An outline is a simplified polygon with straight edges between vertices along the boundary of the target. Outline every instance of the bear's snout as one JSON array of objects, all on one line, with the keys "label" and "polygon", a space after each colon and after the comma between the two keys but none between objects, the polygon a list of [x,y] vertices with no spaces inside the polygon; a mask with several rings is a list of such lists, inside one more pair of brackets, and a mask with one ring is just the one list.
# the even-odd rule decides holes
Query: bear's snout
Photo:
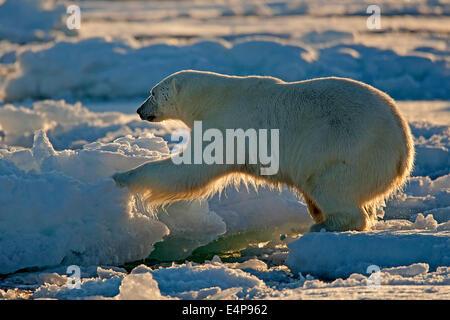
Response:
[{"label": "bear's snout", "polygon": [[141,120],[145,120],[145,118],[143,114],[143,108],[141,105],[141,107],[137,109],[137,112],[141,119]]},{"label": "bear's snout", "polygon": [[143,121],[144,120],[143,117],[142,113],[143,107],[142,105],[141,108],[140,106],[137,110],[137,113],[140,117]]},{"label": "bear's snout", "polygon": [[152,121],[157,117],[153,115],[148,115],[146,116],[143,112],[144,107],[145,103],[142,106],[137,109],[137,115],[138,113],[142,121],[143,120]]},{"label": "bear's snout", "polygon": [[[149,109],[153,109],[155,108],[155,104],[153,99],[151,98],[153,97],[149,97],[137,110],[137,115],[138,113],[141,119],[142,120],[153,121],[156,117],[155,115],[151,114],[149,114]],[[149,106],[150,104],[150,108]]]}]

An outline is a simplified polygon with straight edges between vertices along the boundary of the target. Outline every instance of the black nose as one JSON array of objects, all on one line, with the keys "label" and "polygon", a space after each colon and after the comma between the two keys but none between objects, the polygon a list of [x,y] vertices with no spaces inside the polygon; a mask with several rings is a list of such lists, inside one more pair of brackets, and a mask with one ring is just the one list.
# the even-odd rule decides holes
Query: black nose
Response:
[{"label": "black nose", "polygon": [[141,107],[137,109],[137,114],[141,115],[142,107]]}]

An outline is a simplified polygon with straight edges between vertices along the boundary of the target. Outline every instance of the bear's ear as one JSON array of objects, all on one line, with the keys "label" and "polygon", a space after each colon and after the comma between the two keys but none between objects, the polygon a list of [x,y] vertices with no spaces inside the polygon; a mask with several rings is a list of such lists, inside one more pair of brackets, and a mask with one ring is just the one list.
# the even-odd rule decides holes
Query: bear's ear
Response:
[{"label": "bear's ear", "polygon": [[175,94],[178,94],[179,90],[180,89],[179,84],[176,80],[177,79],[172,79],[172,88]]}]

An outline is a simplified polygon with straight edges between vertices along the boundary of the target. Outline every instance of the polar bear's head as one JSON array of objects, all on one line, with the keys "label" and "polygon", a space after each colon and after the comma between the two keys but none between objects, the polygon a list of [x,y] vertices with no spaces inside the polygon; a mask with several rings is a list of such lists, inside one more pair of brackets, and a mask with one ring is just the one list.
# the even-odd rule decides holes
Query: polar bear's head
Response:
[{"label": "polar bear's head", "polygon": [[137,112],[142,120],[152,121],[161,121],[167,119],[176,118],[178,113],[177,104],[177,99],[178,88],[177,81],[175,76],[170,76],[159,83],[151,89],[151,94],[147,99],[140,107]]},{"label": "polar bear's head", "polygon": [[186,123],[190,122],[190,118],[195,117],[195,120],[201,120],[205,114],[206,104],[210,99],[214,92],[220,88],[215,80],[221,79],[225,76],[210,72],[206,72],[190,70],[183,70],[169,76],[152,88],[151,94],[148,98],[137,111],[142,120],[154,122],[169,119],[176,119],[184,121]]}]

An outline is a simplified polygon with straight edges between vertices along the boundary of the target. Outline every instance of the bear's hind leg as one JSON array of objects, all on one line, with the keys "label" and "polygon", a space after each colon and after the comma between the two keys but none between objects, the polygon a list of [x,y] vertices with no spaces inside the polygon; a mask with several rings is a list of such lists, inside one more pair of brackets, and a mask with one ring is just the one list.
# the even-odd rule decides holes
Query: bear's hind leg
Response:
[{"label": "bear's hind leg", "polygon": [[324,213],[324,221],[315,224],[310,227],[310,232],[319,232],[323,229],[330,232],[349,231],[362,231],[367,229],[367,220],[363,211],[359,208],[342,208],[342,209],[333,211],[333,212]]},{"label": "bear's hind leg", "polygon": [[321,231],[322,228],[328,231],[346,231],[355,230],[359,231],[366,230],[370,225],[370,218],[362,208],[358,201],[359,193],[351,167],[345,164],[335,164],[318,174],[311,176],[307,182],[307,186],[303,188],[320,210],[322,215],[322,221],[317,221],[310,229],[311,232]]}]

